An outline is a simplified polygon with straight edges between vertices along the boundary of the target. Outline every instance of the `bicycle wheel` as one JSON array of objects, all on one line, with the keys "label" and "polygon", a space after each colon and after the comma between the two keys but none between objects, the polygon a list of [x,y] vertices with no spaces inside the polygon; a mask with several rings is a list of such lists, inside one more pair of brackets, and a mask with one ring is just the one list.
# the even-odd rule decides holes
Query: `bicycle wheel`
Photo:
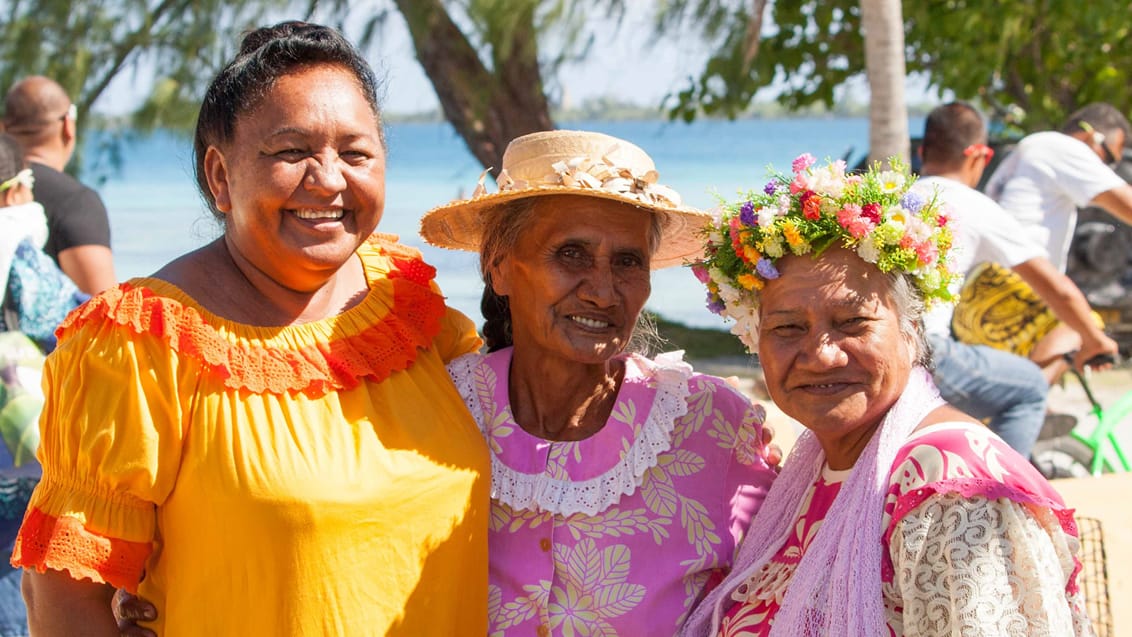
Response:
[{"label": "bicycle wheel", "polygon": [[1094,455],[1094,450],[1079,440],[1071,436],[1060,436],[1036,442],[1032,450],[1031,461],[1041,474],[1048,479],[1071,478],[1087,477],[1091,476],[1091,466]]}]

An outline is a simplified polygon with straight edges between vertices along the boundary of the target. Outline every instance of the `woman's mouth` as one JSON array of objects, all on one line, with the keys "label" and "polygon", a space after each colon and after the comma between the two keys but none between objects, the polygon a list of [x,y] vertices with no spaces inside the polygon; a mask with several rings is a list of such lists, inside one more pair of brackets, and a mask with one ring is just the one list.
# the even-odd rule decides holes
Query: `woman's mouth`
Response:
[{"label": "woman's mouth", "polygon": [[300,219],[309,220],[339,220],[344,216],[345,211],[341,209],[324,209],[320,210],[310,209],[298,209],[291,212]]},{"label": "woman's mouth", "polygon": [[578,316],[569,316],[570,320],[582,326],[593,329],[604,329],[609,327],[610,323],[604,321]]}]

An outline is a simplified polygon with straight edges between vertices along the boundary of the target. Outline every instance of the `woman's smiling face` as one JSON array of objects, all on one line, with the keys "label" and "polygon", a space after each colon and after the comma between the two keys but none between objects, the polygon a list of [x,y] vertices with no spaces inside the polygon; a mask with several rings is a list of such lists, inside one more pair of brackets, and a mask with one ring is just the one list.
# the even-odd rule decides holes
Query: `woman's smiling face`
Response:
[{"label": "woman's smiling face", "polygon": [[225,234],[230,251],[284,286],[296,290],[314,289],[343,264],[376,228],[383,214],[385,155],[378,128],[378,119],[352,72],[332,64],[303,67],[280,78],[252,109],[237,118],[232,142],[209,148],[203,165],[218,208],[225,216]]},{"label": "woman's smiling face", "polygon": [[832,460],[837,449],[854,459],[903,391],[913,365],[914,347],[902,327],[893,296],[891,279],[850,251],[842,248],[831,248],[816,259],[809,255],[784,257],[777,262],[782,276],[767,283],[760,297],[759,358],[771,397],[780,408],[816,434]]},{"label": "woman's smiling face", "polygon": [[624,349],[651,290],[650,275],[650,234],[653,222],[649,213],[618,202],[598,198],[567,195],[553,195],[536,198],[532,222],[525,228],[515,250],[505,256],[491,273],[495,293],[508,297],[514,346],[533,354],[589,364],[602,363]]}]

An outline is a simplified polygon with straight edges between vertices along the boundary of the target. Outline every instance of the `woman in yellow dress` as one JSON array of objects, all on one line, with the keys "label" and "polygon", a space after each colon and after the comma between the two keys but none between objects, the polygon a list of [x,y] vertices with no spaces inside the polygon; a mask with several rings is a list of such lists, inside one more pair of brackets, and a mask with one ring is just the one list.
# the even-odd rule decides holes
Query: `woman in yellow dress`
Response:
[{"label": "woman in yellow dress", "polygon": [[195,142],[196,171],[202,194],[223,225],[222,238],[171,262],[152,276],[130,280],[96,297],[63,322],[58,349],[45,366],[48,401],[41,422],[43,476],[20,531],[12,563],[24,567],[30,626],[37,635],[118,635],[109,600],[117,586],[153,600],[159,618],[148,626],[159,635],[437,635],[486,633],[488,457],[485,444],[445,370],[445,363],[480,346],[471,321],[445,307],[428,264],[389,237],[373,235],[383,212],[385,146],[373,72],[338,32],[316,25],[285,23],[253,31],[208,88],[198,120]]}]

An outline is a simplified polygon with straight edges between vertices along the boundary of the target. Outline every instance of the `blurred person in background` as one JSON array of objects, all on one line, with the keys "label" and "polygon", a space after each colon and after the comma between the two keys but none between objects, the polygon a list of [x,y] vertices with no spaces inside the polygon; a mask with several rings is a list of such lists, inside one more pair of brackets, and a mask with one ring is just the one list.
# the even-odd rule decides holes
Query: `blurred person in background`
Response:
[{"label": "blurred person in background", "polygon": [[[991,262],[1009,269],[1025,282],[1077,338],[1069,344],[1062,335],[1043,335],[1028,353],[1039,360],[1074,350],[1079,368],[1099,355],[1115,354],[1117,347],[1092,317],[1088,301],[1071,279],[1051,265],[1044,247],[1036,243],[1016,219],[975,188],[994,152],[987,144],[987,131],[982,115],[969,104],[958,101],[937,107],[927,116],[921,149],[923,178],[917,181],[913,191],[927,200],[938,198],[950,217],[954,240],[953,266],[959,274]],[[988,420],[989,427],[1023,456],[1028,458],[1045,421],[1049,381],[1035,361],[1015,353],[956,339],[951,330],[953,305],[937,304],[925,317],[925,325],[935,364],[934,378],[943,398],[969,415]],[[1056,345],[1041,341],[1056,338]]]},{"label": "blurred person in background", "polygon": [[36,180],[35,199],[43,206],[48,222],[48,236],[44,250],[84,293],[95,294],[116,284],[111,247],[110,226],[107,211],[98,193],[64,172],[64,168],[74,155],[77,142],[77,109],[62,87],[51,79],[40,76],[31,76],[21,80],[11,87],[6,96],[3,121],[5,130],[19,141]]}]

